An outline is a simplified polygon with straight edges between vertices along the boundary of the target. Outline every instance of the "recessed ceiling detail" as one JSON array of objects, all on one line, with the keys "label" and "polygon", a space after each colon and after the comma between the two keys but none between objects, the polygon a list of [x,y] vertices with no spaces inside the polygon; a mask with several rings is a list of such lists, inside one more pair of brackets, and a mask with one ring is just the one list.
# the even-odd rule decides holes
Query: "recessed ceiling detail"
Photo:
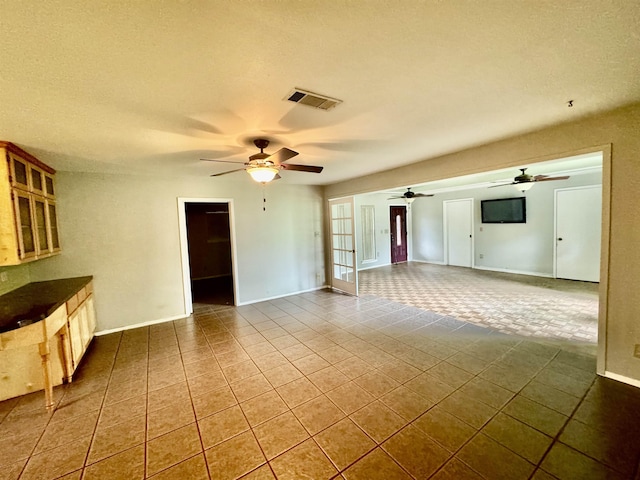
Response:
[{"label": "recessed ceiling detail", "polygon": [[301,89],[295,88],[287,95],[286,100],[305,105],[324,110],[329,110],[343,102],[340,100],[315,93]]}]

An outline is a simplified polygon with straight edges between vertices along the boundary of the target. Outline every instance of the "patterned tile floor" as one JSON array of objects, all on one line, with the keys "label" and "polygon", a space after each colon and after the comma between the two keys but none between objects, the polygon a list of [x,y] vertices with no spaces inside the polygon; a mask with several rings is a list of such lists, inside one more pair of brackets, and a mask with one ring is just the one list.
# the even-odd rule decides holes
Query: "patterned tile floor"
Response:
[{"label": "patterned tile floor", "polygon": [[501,332],[551,339],[561,339],[597,344],[598,294],[598,284],[557,279],[494,272],[464,268],[411,262],[358,272],[360,294],[371,294],[461,320],[493,328]]},{"label": "patterned tile floor", "polygon": [[434,479],[469,480],[624,479],[638,478],[640,389],[595,376],[595,356],[571,351],[572,342],[541,343],[537,339],[510,335],[372,295],[356,298],[320,291],[242,307],[199,306],[193,317],[94,338],[73,383],[55,389],[57,406],[52,416],[44,411],[41,392],[0,403],[0,480],[31,479],[196,479]]}]

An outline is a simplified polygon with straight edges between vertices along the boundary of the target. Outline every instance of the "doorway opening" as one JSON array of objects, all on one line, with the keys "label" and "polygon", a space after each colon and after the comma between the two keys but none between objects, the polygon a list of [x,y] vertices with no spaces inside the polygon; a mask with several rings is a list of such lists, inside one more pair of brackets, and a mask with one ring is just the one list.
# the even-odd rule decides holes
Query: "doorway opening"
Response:
[{"label": "doorway opening", "polygon": [[197,203],[185,203],[185,221],[188,252],[189,279],[191,294],[191,302],[215,305],[235,305],[233,269],[231,227],[229,206],[227,202]]}]

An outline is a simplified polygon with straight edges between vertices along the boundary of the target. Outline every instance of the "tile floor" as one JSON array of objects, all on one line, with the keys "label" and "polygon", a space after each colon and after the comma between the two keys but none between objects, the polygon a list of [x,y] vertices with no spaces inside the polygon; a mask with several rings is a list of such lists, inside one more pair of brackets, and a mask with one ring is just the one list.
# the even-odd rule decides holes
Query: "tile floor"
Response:
[{"label": "tile floor", "polygon": [[44,411],[42,393],[0,402],[0,479],[276,479],[539,479],[638,479],[640,389],[595,376],[595,356],[534,339],[510,335],[372,295],[351,298],[324,290],[243,307],[199,306],[193,317],[95,338],[73,383],[56,389],[56,409],[52,416]]}]

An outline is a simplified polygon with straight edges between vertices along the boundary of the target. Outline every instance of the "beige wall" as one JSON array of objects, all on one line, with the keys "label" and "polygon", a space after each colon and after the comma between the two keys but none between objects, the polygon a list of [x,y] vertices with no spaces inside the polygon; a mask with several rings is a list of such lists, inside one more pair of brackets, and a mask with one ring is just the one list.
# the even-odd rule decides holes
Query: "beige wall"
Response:
[{"label": "beige wall", "polygon": [[[526,166],[533,163],[599,149],[604,146],[605,154],[603,173],[603,270],[601,274],[601,308],[600,335],[606,339],[600,344],[599,373],[607,372],[640,382],[640,359],[633,357],[634,346],[640,343],[640,283],[640,208],[637,196],[640,191],[640,103],[607,113],[564,124],[403,167],[331,185],[325,188],[325,199],[414,184],[513,166]],[[609,144],[611,148],[610,162],[608,152]]]},{"label": "beige wall", "polygon": [[[244,175],[235,178],[185,177],[165,177],[68,172],[57,172],[57,199],[62,250],[61,255],[29,263],[31,281],[89,275],[94,275],[95,299],[99,332],[185,316],[185,311],[179,229],[178,198],[225,199],[233,202],[237,283],[238,287],[236,303],[249,303],[317,288],[324,285],[322,229],[322,193],[320,187],[275,183],[263,188]],[[263,212],[263,192],[267,199],[267,209]]]},{"label": "beige wall", "polygon": [[0,267],[0,295],[13,290],[30,282],[30,273],[28,264],[23,265],[4,267]]}]

